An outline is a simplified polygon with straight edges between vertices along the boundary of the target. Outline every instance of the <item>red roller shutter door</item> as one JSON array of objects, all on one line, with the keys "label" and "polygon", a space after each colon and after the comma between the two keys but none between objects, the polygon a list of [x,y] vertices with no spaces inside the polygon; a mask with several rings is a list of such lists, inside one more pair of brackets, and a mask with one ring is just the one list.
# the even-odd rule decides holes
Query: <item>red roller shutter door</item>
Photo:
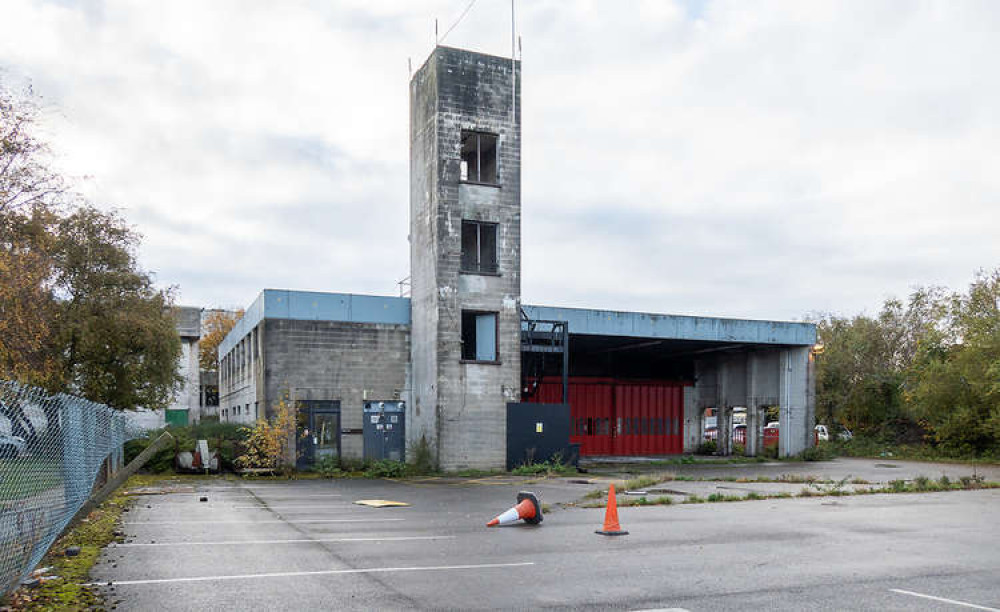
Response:
[{"label": "red roller shutter door", "polygon": [[[571,408],[571,442],[581,444],[581,455],[619,455],[624,456],[678,454],[683,453],[683,403],[684,383],[671,381],[624,381],[607,378],[573,377],[569,381],[569,401]],[[562,394],[561,378],[548,376],[541,382],[536,393],[525,400],[543,403],[560,403]]]}]

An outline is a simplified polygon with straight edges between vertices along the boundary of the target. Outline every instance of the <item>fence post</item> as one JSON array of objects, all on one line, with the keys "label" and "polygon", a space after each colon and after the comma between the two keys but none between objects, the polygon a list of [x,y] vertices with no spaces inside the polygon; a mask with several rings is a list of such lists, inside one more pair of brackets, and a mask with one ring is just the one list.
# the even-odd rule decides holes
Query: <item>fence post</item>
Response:
[{"label": "fence post", "polygon": [[64,533],[80,520],[88,515],[102,502],[116,490],[133,474],[139,469],[154,455],[175,439],[169,432],[163,432],[150,446],[145,449],[126,466],[114,476],[85,502],[64,529]]}]

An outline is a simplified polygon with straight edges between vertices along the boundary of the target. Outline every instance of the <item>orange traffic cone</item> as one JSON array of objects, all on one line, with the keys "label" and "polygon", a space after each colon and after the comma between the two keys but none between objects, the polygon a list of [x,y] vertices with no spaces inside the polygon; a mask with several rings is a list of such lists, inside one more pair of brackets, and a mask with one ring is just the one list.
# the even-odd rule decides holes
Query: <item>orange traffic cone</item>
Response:
[{"label": "orange traffic cone", "polygon": [[614,484],[611,484],[609,488],[605,519],[603,529],[594,532],[598,534],[610,536],[627,535],[628,531],[622,530],[618,520],[617,505]]},{"label": "orange traffic cone", "polygon": [[540,523],[543,519],[541,506],[537,498],[533,493],[527,492],[520,492],[517,496],[518,503],[513,507],[499,515],[488,523],[487,527],[501,526],[511,524],[521,520],[533,525]]}]

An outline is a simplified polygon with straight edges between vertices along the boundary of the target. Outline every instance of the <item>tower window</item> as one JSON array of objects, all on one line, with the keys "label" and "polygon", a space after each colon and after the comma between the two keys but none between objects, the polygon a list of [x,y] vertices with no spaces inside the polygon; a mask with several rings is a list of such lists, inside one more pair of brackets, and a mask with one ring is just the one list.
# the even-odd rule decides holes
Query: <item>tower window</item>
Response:
[{"label": "tower window", "polygon": [[469,361],[498,362],[497,348],[497,331],[498,322],[496,312],[462,311],[461,333],[462,341],[462,360]]},{"label": "tower window", "polygon": [[497,135],[488,133],[463,130],[461,134],[461,180],[465,182],[481,183],[493,185],[497,185]]},{"label": "tower window", "polygon": [[496,274],[498,270],[497,261],[497,224],[483,222],[462,220],[462,238],[461,271],[466,273],[481,274]]}]

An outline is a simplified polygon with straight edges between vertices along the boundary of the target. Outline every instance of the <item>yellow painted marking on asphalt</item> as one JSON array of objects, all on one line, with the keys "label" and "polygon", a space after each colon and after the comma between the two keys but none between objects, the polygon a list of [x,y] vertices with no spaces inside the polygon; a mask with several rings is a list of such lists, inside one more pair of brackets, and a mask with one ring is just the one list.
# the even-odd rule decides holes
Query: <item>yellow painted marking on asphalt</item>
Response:
[{"label": "yellow painted marking on asphalt", "polygon": [[377,508],[390,507],[403,507],[411,505],[405,502],[377,499],[367,499],[365,500],[358,500],[354,502],[354,504],[368,506]]}]

